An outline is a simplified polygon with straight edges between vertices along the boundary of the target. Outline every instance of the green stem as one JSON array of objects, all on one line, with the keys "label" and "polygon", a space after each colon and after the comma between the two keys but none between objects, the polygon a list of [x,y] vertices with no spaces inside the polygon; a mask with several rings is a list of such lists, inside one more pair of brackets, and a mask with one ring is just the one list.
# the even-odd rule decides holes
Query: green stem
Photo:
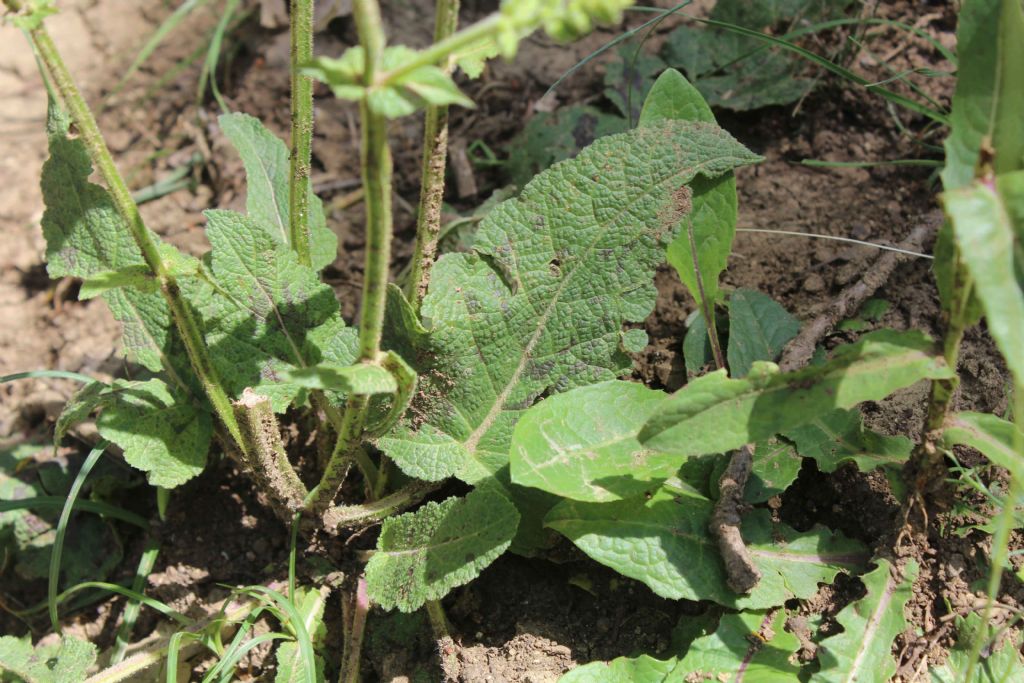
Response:
[{"label": "green stem", "polygon": [[[32,41],[78,130],[79,134],[96,169],[106,184],[119,215],[125,222],[147,265],[160,282],[162,293],[167,302],[172,318],[185,346],[192,365],[215,411],[235,440],[240,441],[240,433],[231,408],[231,402],[223,389],[208,353],[200,328],[192,312],[183,299],[175,277],[169,272],[159,252],[157,239],[146,227],[128,188],[116,167],[93,115],[45,28],[41,25],[29,32]],[[2,0],[11,11],[19,11],[23,5],[19,0]]]},{"label": "green stem", "polygon": [[300,68],[313,60],[313,0],[291,0],[291,62],[291,144],[289,198],[290,216],[290,235],[292,246],[302,264],[307,266],[311,264],[311,236],[308,215],[311,154],[311,143],[313,128],[313,82],[311,78],[300,74]]},{"label": "green stem", "polygon": [[439,42],[432,45],[421,51],[412,59],[391,71],[381,74],[380,79],[382,84],[396,80],[424,66],[435,65],[439,64],[455,53],[480,41],[496,35],[504,18],[501,14],[496,12]]},{"label": "green stem", "polygon": [[[420,197],[417,219],[417,235],[410,273],[406,291],[415,311],[419,310],[429,284],[430,270],[435,258],[440,231],[448,141],[448,106],[430,106],[426,109],[423,140],[424,144]],[[458,22],[459,0],[438,0],[435,21],[434,43],[439,43],[450,37],[455,31]]]},{"label": "green stem", "polygon": [[345,608],[346,633],[343,648],[343,667],[339,679],[339,683],[360,683],[360,669],[362,645],[365,632],[365,627],[370,605],[366,580],[364,576],[358,576],[350,604]]},{"label": "green stem", "polygon": [[[392,228],[391,195],[392,161],[387,139],[387,119],[372,109],[368,92],[360,104],[362,134],[361,149],[361,165],[366,207],[366,246],[364,276],[359,329],[359,361],[379,362],[390,263]],[[359,464],[359,453],[368,411],[368,396],[351,395],[348,399],[335,448],[319,484],[310,499],[307,507],[320,514],[330,506],[342,484],[353,459]],[[352,6],[361,45],[365,52],[364,82],[373,83],[384,52],[385,40],[379,5],[376,0],[356,0]],[[363,469],[370,491],[374,489],[376,473]]]},{"label": "green stem", "polygon": [[323,516],[325,528],[333,530],[344,528],[357,528],[371,525],[391,515],[411,507],[440,487],[442,482],[433,482],[413,481],[395,492],[376,501],[357,505],[347,505],[331,507]]}]

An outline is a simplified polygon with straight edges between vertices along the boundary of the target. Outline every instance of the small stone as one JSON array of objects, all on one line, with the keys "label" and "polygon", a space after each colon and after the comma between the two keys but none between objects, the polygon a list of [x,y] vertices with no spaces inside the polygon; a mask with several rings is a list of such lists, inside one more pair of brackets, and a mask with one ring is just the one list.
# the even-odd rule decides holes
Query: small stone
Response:
[{"label": "small stone", "polygon": [[821,275],[814,273],[809,276],[803,283],[803,289],[809,293],[817,293],[823,291],[825,288],[825,282]]}]

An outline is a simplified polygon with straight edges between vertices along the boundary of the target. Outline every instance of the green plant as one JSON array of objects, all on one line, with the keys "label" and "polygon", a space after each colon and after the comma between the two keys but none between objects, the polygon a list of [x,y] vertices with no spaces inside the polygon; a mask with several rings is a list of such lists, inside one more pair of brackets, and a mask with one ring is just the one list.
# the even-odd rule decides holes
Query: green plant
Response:
[{"label": "green plant", "polygon": [[[986,88],[971,82],[958,102],[994,101],[966,148],[981,150],[980,180],[946,188],[950,223],[938,271],[951,323],[943,354],[921,333],[879,330],[837,349],[820,364],[782,371],[773,362],[796,331],[794,318],[761,293],[719,287],[736,229],[737,201],[733,169],[760,160],[720,128],[701,93],[674,70],[664,71],[642,99],[637,128],[606,137],[541,173],[479,221],[470,251],[437,256],[449,105],[473,106],[450,76],[456,67],[472,78],[489,56],[514,56],[519,39],[539,27],[561,40],[587,32],[594,21],[614,21],[627,3],[620,0],[516,0],[468,28],[456,29],[457,1],[439,0],[434,44],[421,51],[387,45],[376,0],[355,0],[353,10],[360,43],[336,59],[311,59],[311,2],[292,0],[292,134],[290,150],[252,117],[226,113],[219,122],[247,168],[247,212],[207,211],[210,253],[194,260],[162,242],[145,226],[86,105],[43,25],[50,1],[3,0],[14,22],[26,31],[61,102],[51,102],[48,124],[50,159],[42,171],[49,275],[81,278],[83,297],[102,296],[124,326],[126,353],[143,371],[138,380],[86,384],[66,407],[56,434],[99,409],[98,431],[155,485],[172,490],[201,472],[214,442],[268,495],[279,517],[308,533],[331,533],[383,523],[376,549],[349,587],[342,681],[358,681],[361,643],[369,604],[409,611],[425,607],[438,632],[445,627],[438,601],[507,551],[540,554],[559,532],[591,557],[673,599],[710,600],[729,609],[710,634],[697,633],[668,661],[645,657],[583,667],[566,679],[658,681],[702,671],[715,677],[745,669],[752,680],[789,680],[812,671],[793,662],[799,641],[784,629],[787,600],[808,598],[839,573],[877,566],[862,578],[868,593],[837,616],[846,632],[823,640],[816,665],[825,680],[852,680],[863,672],[894,669],[891,648],[917,566],[872,556],[862,544],[819,527],[802,532],[774,521],[764,508],[740,518],[742,503],[759,504],[792,484],[803,457],[827,471],[848,460],[865,469],[894,466],[911,458],[911,442],[870,432],[853,408],[924,379],[934,383],[929,430],[914,457],[937,466],[934,454],[957,442],[977,447],[1020,477],[1020,428],[998,418],[949,413],[958,337],[984,311],[1020,387],[1023,364],[1016,338],[1024,318],[1016,252],[1024,227],[1024,137],[1011,113],[1021,89],[1001,79],[1019,78],[1017,0],[974,0],[967,8],[1000,6],[1007,38],[984,69]],[[206,679],[227,680],[246,649],[278,639],[279,680],[322,680],[319,640],[327,588],[295,585],[294,539],[289,585],[242,589],[257,604],[202,625],[121,586],[86,582],[50,599],[52,613],[65,595],[90,586],[118,591],[177,620],[184,628],[166,643],[93,678],[107,681],[167,657],[169,681],[181,648],[201,643],[222,657]],[[360,106],[363,184],[367,211],[365,277],[358,326],[348,327],[320,274],[338,248],[309,182],[313,77]],[[622,379],[648,338],[625,324],[641,322],[655,306],[654,269],[667,257],[701,311],[686,359],[694,374],[708,361],[717,368],[670,395]],[[392,226],[388,121],[426,109],[423,176],[415,255],[404,289],[388,282]],[[312,414],[329,448],[303,459],[316,465],[315,479],[302,479],[281,438],[280,419]],[[5,639],[0,665],[19,675],[30,645]],[[468,494],[414,507],[451,477],[473,488]],[[245,639],[261,609],[276,614],[283,630]],[[364,500],[336,500],[353,470],[363,484]],[[997,551],[1005,554],[1013,505],[995,531]],[[965,14],[965,27],[991,27],[990,18]],[[227,622],[240,626],[227,648],[221,642]],[[965,135],[954,103],[952,142]],[[633,117],[632,98],[616,93],[624,115]],[[718,311],[728,305],[728,330],[718,330]],[[965,665],[973,668],[982,634]],[[981,273],[986,256],[1000,265]],[[1003,564],[993,557],[994,586]],[[106,187],[89,182],[94,167]]]}]

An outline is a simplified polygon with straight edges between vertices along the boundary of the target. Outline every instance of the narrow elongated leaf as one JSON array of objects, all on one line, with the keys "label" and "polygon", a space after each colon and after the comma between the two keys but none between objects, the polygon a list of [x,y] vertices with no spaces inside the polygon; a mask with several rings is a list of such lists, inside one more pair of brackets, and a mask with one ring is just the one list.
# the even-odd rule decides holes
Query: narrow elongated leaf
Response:
[{"label": "narrow elongated leaf", "polygon": [[212,421],[208,412],[198,409],[188,398],[176,393],[161,380],[153,379],[143,382],[115,381],[97,424],[100,435],[123,448],[125,460],[131,465],[147,473],[147,478],[151,485],[173,488],[187,481],[201,472],[205,464],[212,434]]},{"label": "narrow elongated leaf", "polygon": [[143,264],[136,264],[116,270],[96,272],[84,280],[80,289],[79,300],[88,300],[114,288],[129,287],[152,293],[158,289],[158,283],[152,276],[148,267]]},{"label": "narrow elongated leaf", "polygon": [[601,502],[633,497],[644,492],[674,474],[678,467],[671,459],[644,448],[636,439],[636,435],[654,409],[667,396],[663,392],[652,390],[640,384],[615,380],[575,389],[546,399],[529,409],[517,423],[513,432],[510,456],[512,482],[541,489],[560,496],[582,501]]},{"label": "narrow elongated leaf", "polygon": [[821,471],[832,472],[845,462],[854,462],[860,470],[865,472],[889,464],[901,464],[909,458],[914,444],[906,437],[881,435],[864,428],[859,410],[835,410],[784,432],[784,436],[795,443],[801,456],[815,459]]},{"label": "narrow elongated leaf", "polygon": [[759,609],[777,606],[794,597],[804,598],[816,593],[819,583],[830,582],[838,572],[858,566],[866,557],[860,544],[821,527],[802,534],[784,525],[773,525],[766,510],[758,510],[744,517],[742,533],[753,558],[764,577],[750,595],[738,595],[727,587],[724,567],[717,550],[717,542],[707,530],[714,503],[704,497],[666,485],[653,496],[608,503],[585,503],[567,500],[556,505],[547,516],[546,523],[570,539],[591,558],[647,585],[658,595],[671,599],[710,600],[729,607]]},{"label": "narrow elongated leaf", "polygon": [[946,446],[963,445],[977,449],[993,463],[1007,469],[1016,477],[1024,479],[1024,453],[1020,452],[1018,444],[1024,443],[1024,438],[1015,424],[991,414],[967,412],[960,412],[947,417],[943,434],[943,440]]},{"label": "narrow elongated leaf", "polygon": [[797,680],[799,668],[793,661],[800,646],[799,639],[785,630],[786,610],[777,610],[771,613],[751,612],[723,615],[715,632],[694,640],[683,657],[660,661],[647,656],[632,659],[624,657],[607,663],[597,662],[575,669],[561,678],[559,683],[683,683],[687,681],[741,681],[745,683],[790,683]]},{"label": "narrow elongated leaf", "polygon": [[957,41],[959,64],[950,120],[951,132],[945,142],[946,164],[942,174],[943,185],[947,191],[967,186],[974,178],[983,140],[986,136],[996,152],[995,171],[1004,173],[1024,168],[1024,124],[1019,113],[1024,110],[1024,15],[1019,0],[972,0],[965,3],[958,18]]},{"label": "narrow elongated leaf", "polygon": [[1018,384],[1024,384],[1024,267],[1024,170],[989,180],[977,181],[965,187],[944,193],[942,199],[945,210],[951,221],[961,257],[969,272],[988,323],[989,332],[1001,351]]},{"label": "narrow elongated leaf", "polygon": [[440,599],[453,588],[468,582],[508,548],[516,532],[519,516],[514,505],[500,493],[484,488],[477,488],[464,498],[450,498],[440,503],[429,502],[415,512],[387,518],[384,522],[376,551],[366,566],[367,589],[372,600],[386,609],[398,608],[406,613],[417,609],[427,601]]},{"label": "narrow elongated leaf", "polygon": [[528,185],[518,199],[503,202],[481,223],[472,254],[444,254],[434,267],[430,289],[421,311],[432,327],[428,341],[404,356],[415,358],[423,386],[412,410],[425,422],[455,438],[463,447],[460,465],[452,473],[472,484],[506,467],[512,427],[521,414],[544,391],[556,392],[620,376],[632,366],[631,358],[619,348],[622,324],[642,320],[654,306],[655,292],[652,280],[666,237],[672,236],[679,212],[686,208],[671,199],[698,171],[714,175],[757,159],[719,129],[709,124],[666,122],[600,140],[574,159],[551,168]]},{"label": "narrow elongated leaf", "polygon": [[275,411],[281,412],[304,391],[299,383],[289,378],[288,371],[324,362],[337,366],[351,365],[355,358],[356,331],[344,326],[333,290],[320,282],[315,272],[299,263],[291,248],[277,242],[254,220],[241,214],[227,211],[207,211],[207,233],[212,246],[208,269],[216,286],[197,280],[182,290],[200,316],[211,356],[229,393],[238,397],[247,386],[270,398]]},{"label": "narrow elongated leaf", "polygon": [[[218,120],[220,127],[240,155],[246,170],[247,182],[246,209],[248,214],[278,244],[290,245],[290,228],[289,179],[290,175],[289,152],[284,143],[264,127],[260,121],[246,114],[233,113],[220,116]],[[337,254],[337,236],[327,227],[322,203],[309,185],[309,222],[311,234],[311,258],[313,268],[318,271],[333,262]]]},{"label": "narrow elongated leaf", "polygon": [[[277,672],[273,683],[305,683],[310,680],[320,683],[325,682],[324,669],[324,660],[319,654],[315,655],[316,662],[303,662],[302,651],[296,642],[286,642],[277,648],[275,655],[277,663]],[[318,650],[326,634],[326,627],[323,621],[323,616],[330,589],[325,586],[319,589],[310,587],[299,587],[296,592],[293,602],[314,647]],[[312,678],[308,677],[310,666],[313,672]]]},{"label": "narrow elongated leaf", "polygon": [[660,405],[639,435],[640,442],[657,450],[683,455],[694,455],[724,452],[786,431],[834,409],[850,407],[865,400],[879,400],[895,390],[925,379],[952,378],[953,373],[936,353],[930,339],[918,332],[903,333],[881,330],[864,336],[857,343],[837,348],[832,359],[824,364],[789,373],[779,373],[774,363],[755,363],[749,375],[742,379],[732,379],[719,371],[694,380]]},{"label": "narrow elongated leaf", "polygon": [[788,341],[795,337],[799,330],[799,321],[770,297],[754,290],[738,289],[729,296],[729,338],[727,350],[727,358],[731,377],[745,377],[755,361],[775,361]]},{"label": "narrow elongated leaf", "polygon": [[388,371],[378,365],[360,364],[345,366],[334,364],[320,364],[312,367],[292,370],[285,373],[285,377],[299,386],[312,389],[326,390],[367,395],[393,393],[397,390],[397,381]]},{"label": "narrow elongated leaf", "polygon": [[[684,217],[678,236],[668,245],[667,258],[700,307],[705,298],[713,304],[718,298],[720,273],[725,270],[735,234],[738,206],[735,178],[731,172],[715,178],[700,175],[692,183],[692,211]],[[662,73],[651,89],[640,116],[640,127],[662,120],[676,120],[715,123],[714,115],[701,93],[676,70],[670,69]]]},{"label": "narrow elongated leaf", "polygon": [[818,653],[821,669],[815,678],[825,683],[854,683],[858,681],[889,680],[896,671],[897,666],[892,654],[892,645],[895,638],[908,627],[902,610],[913,594],[912,588],[919,567],[912,559],[906,566],[902,576],[895,576],[891,563],[880,558],[877,569],[861,577],[868,594],[845,608],[835,617],[845,630],[821,641]]}]

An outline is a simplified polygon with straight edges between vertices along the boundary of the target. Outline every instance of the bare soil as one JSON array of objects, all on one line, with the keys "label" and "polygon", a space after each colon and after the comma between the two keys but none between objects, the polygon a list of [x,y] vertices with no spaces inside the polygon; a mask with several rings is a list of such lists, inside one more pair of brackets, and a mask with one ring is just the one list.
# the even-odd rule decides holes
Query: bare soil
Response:
[{"label": "bare soil", "polygon": [[[940,144],[942,131],[903,135],[895,120],[920,133],[925,123],[848,84],[827,78],[796,107],[720,114],[720,123],[766,161],[738,173],[742,227],[784,229],[896,244],[935,207],[936,180],[928,167],[812,168],[798,163],[806,158],[842,161],[934,157],[920,142]],[[704,613],[710,605],[661,598],[587,559],[566,542],[545,560],[506,556],[443,601],[453,630],[461,681],[552,682],[575,664],[644,652],[657,655],[669,649],[677,622]],[[53,367],[105,377],[123,376],[118,327],[100,301],[78,302],[75,282],[50,282],[45,275],[38,176],[45,153],[45,96],[31,54],[13,28],[3,28],[0,46],[0,269],[0,374]],[[98,118],[132,187],[145,187],[200,153],[206,161],[194,169],[195,186],[143,205],[144,217],[165,239],[195,254],[205,250],[203,208],[241,206],[245,198],[241,165],[215,126],[216,104],[195,105],[196,70],[192,67],[141,101],[147,88],[199,45],[218,17],[202,10],[162,48]],[[913,625],[899,642],[900,680],[911,681],[923,657],[941,661],[952,635],[942,618],[948,607],[970,609],[986,577],[987,536],[976,530],[959,537],[948,530],[965,517],[949,512],[931,518],[927,535],[895,545],[901,507],[884,476],[847,467],[826,475],[808,461],[795,484],[774,505],[779,518],[799,529],[822,523],[893,557],[915,557],[923,565],[907,615]],[[172,496],[167,519],[156,528],[162,550],[146,591],[184,611],[224,597],[220,584],[255,584],[285,576],[288,533],[228,461],[219,461]],[[874,248],[741,231],[725,279],[726,285],[765,291],[801,319],[809,319],[877,258]],[[480,109],[454,113],[451,133],[456,148],[480,140],[499,152],[536,109],[541,95],[565,70],[616,33],[606,30],[568,48],[531,37],[514,64],[495,63],[480,81],[465,85]],[[93,105],[102,104],[142,42],[169,11],[161,1],[67,0],[48,25]],[[358,186],[358,118],[353,107],[318,91],[313,183],[331,206],[330,224],[340,237],[339,257],[326,273],[349,321],[355,317],[362,276],[362,206],[350,195]],[[258,12],[235,34],[221,85],[230,108],[255,115],[284,138],[287,133],[287,31],[259,26]],[[425,617],[373,612],[363,661],[367,681],[434,681],[443,676]],[[658,307],[645,323],[652,342],[637,360],[635,378],[674,391],[686,381],[680,344],[694,303],[667,266],[657,273]],[[74,384],[59,380],[32,380],[0,385],[1,444],[44,443]],[[877,296],[892,304],[875,326],[938,332],[938,304],[927,259],[904,264]],[[999,413],[1006,409],[1005,369],[984,330],[975,329],[964,342],[958,407]],[[411,253],[419,167],[419,120],[394,124],[396,245],[393,270],[402,270]],[[918,385],[862,409],[873,429],[916,438],[922,426],[925,388]],[[955,12],[951,2],[913,3],[900,0],[875,6],[877,15],[917,25],[946,46],[954,46]],[[895,73],[914,68],[950,68],[928,43],[892,32],[873,46]],[[428,1],[389,3],[389,34],[398,41],[421,46],[431,23]],[[829,619],[864,591],[858,579],[842,575],[813,599],[792,607],[803,617]],[[66,616],[70,629],[109,646],[123,601],[108,600]],[[561,85],[555,96],[560,103],[594,102],[607,60],[596,60]],[[318,52],[335,55],[355,39],[351,21],[339,16],[317,37]],[[43,598],[42,586],[4,579],[0,605],[17,609]],[[502,182],[496,170],[476,169],[477,196],[448,197],[458,209],[471,208]],[[124,560],[113,578],[131,577],[145,539],[124,528]],[[271,680],[274,665],[256,650],[240,672],[243,680]],[[46,619],[22,621],[0,612],[0,632],[45,634]],[[319,554],[344,565],[352,550],[373,545],[373,531]],[[949,103],[952,79],[918,80],[939,102]],[[1024,600],[1020,585],[1007,578],[1000,601],[1019,608]],[[884,78],[867,55],[857,54],[850,65],[870,78]],[[145,610],[135,634],[142,637],[158,628],[158,619]],[[466,2],[464,21],[487,12],[493,2]],[[155,520],[155,504],[135,493],[133,507]],[[825,341],[828,348],[852,340],[853,332],[836,332]],[[320,575],[324,567],[311,560],[299,564],[303,575]],[[74,434],[80,445],[95,437],[87,424]],[[338,601],[332,599],[327,621],[339,624]]]}]

